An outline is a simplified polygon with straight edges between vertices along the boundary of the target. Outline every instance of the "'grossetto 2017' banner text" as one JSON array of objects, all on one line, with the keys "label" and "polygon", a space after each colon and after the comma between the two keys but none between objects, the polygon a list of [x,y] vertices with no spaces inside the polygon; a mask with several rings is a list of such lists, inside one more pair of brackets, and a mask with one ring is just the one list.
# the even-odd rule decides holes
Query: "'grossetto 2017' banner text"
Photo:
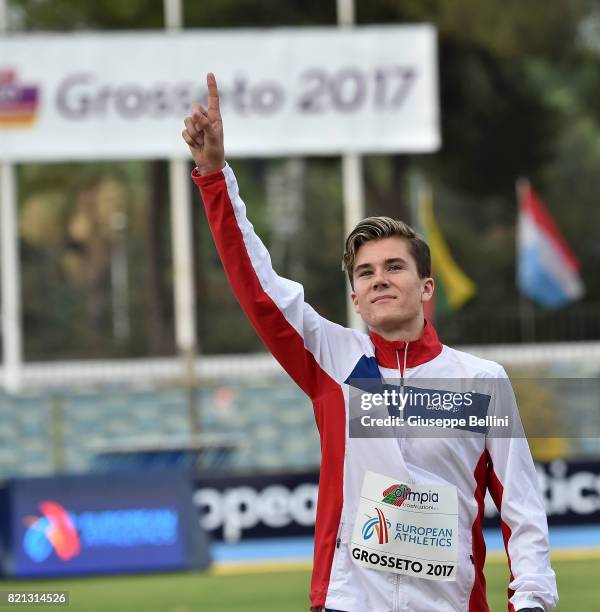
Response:
[{"label": "'grossetto 2017' banner text", "polygon": [[212,70],[218,79],[228,156],[328,155],[349,152],[431,152],[440,146],[436,35],[430,25],[351,28],[325,28],[217,31],[191,30],[180,33],[141,32],[58,35],[14,35],[0,39],[0,159],[7,161],[50,161],[68,159],[146,158],[187,156],[187,149],[181,138],[184,119],[194,101],[206,104],[205,74]]}]

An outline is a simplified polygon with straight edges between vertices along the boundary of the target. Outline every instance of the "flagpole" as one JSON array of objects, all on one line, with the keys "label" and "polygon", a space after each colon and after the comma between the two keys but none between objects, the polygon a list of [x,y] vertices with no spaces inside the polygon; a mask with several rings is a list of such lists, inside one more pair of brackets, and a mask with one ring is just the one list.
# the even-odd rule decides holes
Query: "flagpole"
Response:
[{"label": "flagpole", "polygon": [[[172,241],[176,344],[183,369],[183,380],[188,396],[188,418],[189,428],[192,435],[198,434],[200,430],[200,401],[195,368],[197,355],[199,351],[197,340],[194,275],[191,194],[189,172],[189,160],[180,156],[169,159],[169,197],[171,209],[171,227]],[[163,0],[163,18],[166,32],[179,32],[183,30],[183,0]]]},{"label": "flagpole", "polygon": [[417,170],[411,169],[408,180],[409,188],[409,215],[408,223],[420,233],[424,233],[420,226],[419,213],[419,205],[422,194],[421,192],[423,188],[423,177]]},{"label": "flagpole", "polygon": [[[420,172],[414,169],[410,171],[408,180],[409,188],[409,224],[420,234],[425,238],[425,231],[422,225],[420,210],[424,198],[428,197],[432,197],[431,187]],[[434,295],[430,301],[424,304],[424,315],[427,320],[436,325],[436,295],[434,290]],[[432,277],[434,272],[432,264]]]},{"label": "flagpole", "polygon": [[519,315],[520,321],[521,343],[531,343],[535,342],[535,312],[532,304],[530,300],[521,294],[519,301]]},{"label": "flagpole", "polygon": [[[363,160],[361,154],[346,152],[342,156],[341,165],[344,220],[344,235],[348,236],[353,229],[365,216],[365,200],[364,189]],[[355,0],[337,0],[336,4],[337,24],[340,28],[353,28],[356,24]],[[355,310],[351,295],[352,290],[349,280],[346,275],[346,319],[348,327],[365,331],[366,327],[361,317]]]},{"label": "flagpole", "polygon": [[[521,343],[530,343],[535,342],[535,311],[532,302],[519,289],[519,318]],[[529,182],[523,178],[519,178],[516,182],[517,212],[517,230],[515,243],[516,247],[516,265],[515,269],[516,273],[516,284],[518,288],[519,257],[519,249],[520,215],[519,208],[523,199],[526,190],[529,189]]]}]

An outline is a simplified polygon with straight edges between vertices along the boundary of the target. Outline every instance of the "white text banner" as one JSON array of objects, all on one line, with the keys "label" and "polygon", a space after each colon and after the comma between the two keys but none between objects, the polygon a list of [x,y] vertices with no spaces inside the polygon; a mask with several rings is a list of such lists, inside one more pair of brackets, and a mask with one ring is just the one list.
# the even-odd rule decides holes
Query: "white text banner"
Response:
[{"label": "white text banner", "polygon": [[206,100],[205,74],[214,71],[219,85],[228,157],[395,152],[431,152],[440,147],[436,36],[434,28],[428,25],[350,28],[346,29],[326,28],[215,31],[199,30],[176,33],[141,32],[62,35],[12,35],[0,39],[0,159],[7,161],[53,161],[69,159],[162,158],[188,155],[181,137],[183,121],[193,102]]}]

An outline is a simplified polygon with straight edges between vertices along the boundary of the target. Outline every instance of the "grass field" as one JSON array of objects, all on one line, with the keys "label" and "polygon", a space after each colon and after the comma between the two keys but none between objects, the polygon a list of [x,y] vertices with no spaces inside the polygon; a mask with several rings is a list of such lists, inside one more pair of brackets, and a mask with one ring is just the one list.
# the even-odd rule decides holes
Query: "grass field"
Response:
[{"label": "grass field", "polygon": [[[12,588],[23,590],[67,590],[71,593],[69,610],[85,612],[109,611],[116,612],[304,612],[308,610],[307,596],[309,577],[307,570],[223,575],[197,574],[193,573],[87,578],[63,580],[0,583],[0,590],[6,591]],[[557,574],[561,601],[557,610],[564,612],[595,612],[600,610],[600,559],[553,562]],[[488,597],[492,612],[506,611],[506,594],[507,570],[504,564],[495,563],[485,567],[488,583]],[[21,610],[40,610],[41,607],[33,608],[17,606]]]}]

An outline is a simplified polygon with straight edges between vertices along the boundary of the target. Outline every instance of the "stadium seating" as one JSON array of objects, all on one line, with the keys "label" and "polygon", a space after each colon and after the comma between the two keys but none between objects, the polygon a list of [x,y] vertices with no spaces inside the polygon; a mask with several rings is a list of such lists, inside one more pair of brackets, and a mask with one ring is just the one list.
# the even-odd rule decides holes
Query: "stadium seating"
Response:
[{"label": "stadium seating", "polygon": [[[114,386],[105,385],[86,388],[72,388],[16,395],[0,394],[0,478],[29,475],[44,475],[55,472],[78,473],[107,466],[106,457],[100,457],[103,451],[116,446],[136,448],[185,440],[189,436],[188,393],[184,388],[171,386],[125,385]],[[237,451],[228,462],[215,451],[211,457],[212,464],[228,470],[270,470],[278,468],[311,468],[319,463],[319,445],[310,403],[298,388],[285,378],[268,376],[256,381],[242,380],[233,387],[223,382],[207,384],[198,393],[199,430],[204,433],[233,435],[239,442]],[[141,464],[148,466],[176,461],[174,454],[168,459],[147,458]],[[119,459],[123,468],[133,460],[122,455]]]}]

